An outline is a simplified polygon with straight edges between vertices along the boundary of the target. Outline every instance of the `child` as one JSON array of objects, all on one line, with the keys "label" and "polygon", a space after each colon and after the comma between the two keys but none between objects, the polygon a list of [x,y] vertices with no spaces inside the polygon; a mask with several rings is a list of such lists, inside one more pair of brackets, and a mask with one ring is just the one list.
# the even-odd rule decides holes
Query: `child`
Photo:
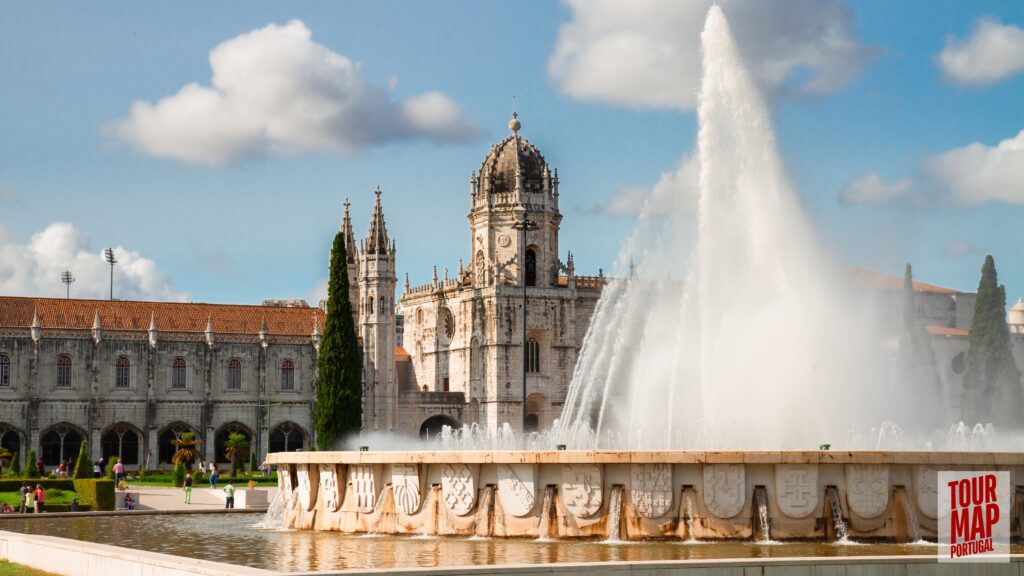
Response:
[{"label": "child", "polygon": [[185,503],[190,505],[191,492],[193,483],[191,473],[187,473],[184,482]]},{"label": "child", "polygon": [[128,511],[134,510],[135,502],[130,493],[127,493],[125,499],[125,506]]},{"label": "child", "polygon": [[44,510],[44,506],[46,498],[46,493],[41,484],[37,484],[36,489],[34,492],[35,502],[35,509],[36,513],[42,513]]},{"label": "child", "polygon": [[32,490],[28,490],[25,495],[25,509],[26,513],[34,513],[36,506],[35,498],[35,494]]}]

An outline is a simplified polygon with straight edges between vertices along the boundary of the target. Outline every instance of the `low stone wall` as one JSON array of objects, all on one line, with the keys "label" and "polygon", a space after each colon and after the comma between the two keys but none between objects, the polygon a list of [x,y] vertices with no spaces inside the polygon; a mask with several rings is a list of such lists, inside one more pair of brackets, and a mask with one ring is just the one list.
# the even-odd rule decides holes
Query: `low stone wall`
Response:
[{"label": "low stone wall", "polygon": [[1024,556],[1012,556],[1010,562],[985,564],[938,564],[933,556],[917,556],[895,557],[883,557],[783,558],[631,562],[571,563],[540,565],[481,566],[427,569],[421,568],[360,571],[327,571],[292,573],[292,576],[367,576],[383,574],[426,576],[472,576],[488,574],[501,574],[521,576],[581,575],[626,576],[871,576],[905,575],[922,576],[1020,576],[1024,575]]},{"label": "low stone wall", "polygon": [[21,534],[0,530],[0,558],[47,572],[68,576],[103,576],[144,574],[150,576],[275,576],[277,572],[163,554],[133,550],[119,547],[48,536]]},{"label": "low stone wall", "polygon": [[[766,526],[772,539],[834,539],[839,525],[853,538],[903,541],[937,536],[937,471],[942,470],[1008,470],[1017,493],[1024,494],[1024,453],[878,452],[770,452],[516,451],[510,452],[319,452],[272,454],[268,460],[279,465],[279,486],[285,495],[285,523],[292,528],[394,534],[472,535],[502,537],[612,538],[747,539],[759,536]],[[1021,536],[1021,506],[1011,506],[1014,536]]]}]

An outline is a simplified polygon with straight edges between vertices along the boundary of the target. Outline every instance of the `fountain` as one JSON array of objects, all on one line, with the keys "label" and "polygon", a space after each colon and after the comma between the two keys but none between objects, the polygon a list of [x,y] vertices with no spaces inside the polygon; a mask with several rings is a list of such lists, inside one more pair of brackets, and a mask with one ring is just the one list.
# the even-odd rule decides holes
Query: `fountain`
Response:
[{"label": "fountain", "polygon": [[[689,238],[682,207],[667,216],[648,208],[622,253],[622,262],[636,262],[638,275],[622,274],[607,286],[591,323],[559,422],[548,432],[519,437],[506,424],[493,433],[443,431],[438,451],[275,453],[267,459],[279,467],[280,489],[286,496],[285,525],[353,533],[431,534],[460,536],[623,539],[670,538],[693,537],[698,526],[702,540],[823,539],[842,528],[851,539],[900,539],[907,530],[897,508],[913,519],[913,538],[937,535],[937,470],[1010,469],[1016,486],[1024,483],[1024,453],[966,451],[990,446],[987,431],[958,425],[945,434],[948,452],[888,451],[924,438],[934,450],[943,446],[930,431],[948,416],[936,393],[914,379],[895,385],[881,355],[878,335],[827,263],[786,179],[767,110],[740,59],[721,10],[711,8],[702,37],[704,72],[699,109],[700,194],[696,246],[691,261],[678,257]],[[827,443],[832,450],[805,450]]]}]

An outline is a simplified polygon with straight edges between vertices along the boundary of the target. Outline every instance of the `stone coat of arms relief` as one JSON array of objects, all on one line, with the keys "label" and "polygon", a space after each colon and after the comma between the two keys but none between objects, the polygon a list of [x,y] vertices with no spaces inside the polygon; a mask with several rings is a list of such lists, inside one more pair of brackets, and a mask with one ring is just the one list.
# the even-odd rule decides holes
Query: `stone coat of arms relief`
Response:
[{"label": "stone coat of arms relief", "polygon": [[711,514],[719,518],[725,519],[733,517],[741,511],[745,503],[745,467],[741,464],[708,464],[703,467],[703,497],[705,506]]}]

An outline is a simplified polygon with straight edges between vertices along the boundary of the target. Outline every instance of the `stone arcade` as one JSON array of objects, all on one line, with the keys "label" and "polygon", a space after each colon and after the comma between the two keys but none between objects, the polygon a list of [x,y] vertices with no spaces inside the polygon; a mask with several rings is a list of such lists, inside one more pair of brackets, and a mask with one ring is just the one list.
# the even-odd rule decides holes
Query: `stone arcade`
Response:
[{"label": "stone arcade", "polygon": [[633,540],[648,538],[707,539],[750,539],[758,535],[761,502],[771,539],[836,539],[837,513],[851,538],[905,541],[936,536],[938,514],[936,490],[937,470],[1009,470],[1015,491],[1011,520],[1015,537],[1020,537],[1024,486],[1024,453],[903,452],[814,452],[555,451],[519,452],[459,452],[328,452],[273,454],[269,459],[279,465],[279,486],[284,493],[285,522],[288,527],[356,533],[466,535],[504,537],[611,538]]}]

